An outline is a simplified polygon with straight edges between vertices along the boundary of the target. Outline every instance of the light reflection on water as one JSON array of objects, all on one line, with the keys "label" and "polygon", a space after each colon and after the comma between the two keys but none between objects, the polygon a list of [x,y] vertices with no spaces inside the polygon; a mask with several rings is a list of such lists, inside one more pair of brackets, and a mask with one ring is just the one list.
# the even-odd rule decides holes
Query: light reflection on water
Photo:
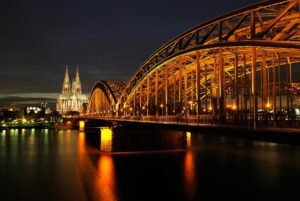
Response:
[{"label": "light reflection on water", "polygon": [[286,195],[296,194],[300,179],[299,175],[300,165],[299,159],[300,151],[298,147],[262,142],[225,138],[221,138],[180,131],[156,130],[128,131],[112,130],[108,128],[99,129],[93,133],[87,133],[70,130],[61,131],[47,130],[16,130],[2,131],[0,138],[0,178],[1,200],[74,200],[78,201],[97,200],[117,201],[128,200],[200,200],[207,196],[212,200],[219,195],[225,195],[233,200],[244,200],[234,198],[240,198],[246,195],[250,198]]},{"label": "light reflection on water", "polygon": [[185,155],[184,164],[184,189],[186,196],[190,199],[188,200],[192,200],[194,199],[195,187],[195,171],[194,158],[193,154],[191,150],[188,150]]},{"label": "light reflection on water", "polygon": [[100,158],[98,164],[98,169],[97,188],[98,189],[100,196],[100,200],[112,201],[116,201],[117,199],[117,195],[116,190],[114,166],[112,156],[110,155],[102,154]]}]

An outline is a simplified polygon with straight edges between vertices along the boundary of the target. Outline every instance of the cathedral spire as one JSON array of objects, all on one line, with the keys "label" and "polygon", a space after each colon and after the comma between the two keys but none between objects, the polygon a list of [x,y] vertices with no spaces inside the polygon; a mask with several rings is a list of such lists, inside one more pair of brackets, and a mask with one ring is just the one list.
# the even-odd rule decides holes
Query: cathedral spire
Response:
[{"label": "cathedral spire", "polygon": [[76,73],[74,85],[75,89],[75,91],[77,94],[81,94],[82,92],[80,78],[79,73],[79,69],[77,64],[76,66]]},{"label": "cathedral spire", "polygon": [[69,78],[68,65],[66,65],[65,77],[64,78],[64,83],[69,83]]},{"label": "cathedral spire", "polygon": [[71,87],[69,77],[68,65],[66,65],[66,70],[64,79],[63,84],[63,88],[62,93],[65,94],[69,94],[70,92]]},{"label": "cathedral spire", "polygon": [[76,66],[76,74],[75,81],[78,83],[80,83],[80,79],[79,72],[78,63]]}]

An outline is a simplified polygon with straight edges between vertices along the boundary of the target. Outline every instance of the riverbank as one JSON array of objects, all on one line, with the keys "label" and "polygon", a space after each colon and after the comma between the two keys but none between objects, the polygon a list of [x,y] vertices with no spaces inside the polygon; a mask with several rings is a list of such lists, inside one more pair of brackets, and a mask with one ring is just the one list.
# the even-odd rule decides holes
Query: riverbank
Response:
[{"label": "riverbank", "polygon": [[0,131],[4,130],[17,129],[56,129],[60,130],[73,129],[78,129],[78,125],[77,127],[66,125],[29,125],[25,126],[24,125],[20,126],[0,126]]}]

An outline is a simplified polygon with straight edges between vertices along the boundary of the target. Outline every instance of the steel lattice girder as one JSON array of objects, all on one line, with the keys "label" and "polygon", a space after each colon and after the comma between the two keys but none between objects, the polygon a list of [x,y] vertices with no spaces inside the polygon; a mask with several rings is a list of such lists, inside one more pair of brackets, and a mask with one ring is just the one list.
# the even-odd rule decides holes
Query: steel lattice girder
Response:
[{"label": "steel lattice girder", "polygon": [[[273,52],[280,52],[282,49],[291,50],[286,52],[297,52],[300,46],[300,37],[299,26],[300,22],[299,9],[299,0],[273,0],[258,3],[210,20],[191,29],[172,40],[168,43],[164,45],[148,58],[145,63],[141,66],[129,82],[118,100],[118,103],[127,102],[127,99],[131,97],[133,92],[137,90],[141,83],[145,81],[146,77],[153,73],[156,68],[160,68],[175,59],[176,60],[179,56],[188,54],[197,50],[205,52],[221,48],[231,50],[232,48],[239,52],[243,52],[246,47],[254,46],[260,48],[264,48]],[[225,67],[225,71],[229,74],[230,68]],[[291,58],[296,55],[289,55]]]}]

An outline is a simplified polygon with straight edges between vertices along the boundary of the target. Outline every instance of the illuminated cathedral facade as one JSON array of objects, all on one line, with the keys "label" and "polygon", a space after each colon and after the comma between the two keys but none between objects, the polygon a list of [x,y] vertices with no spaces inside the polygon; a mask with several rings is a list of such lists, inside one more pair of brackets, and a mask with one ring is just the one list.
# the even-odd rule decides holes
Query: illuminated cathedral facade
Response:
[{"label": "illuminated cathedral facade", "polygon": [[68,112],[82,112],[83,110],[83,105],[88,102],[87,101],[88,99],[86,95],[82,93],[82,88],[79,73],[78,64],[76,67],[76,75],[72,82],[70,82],[69,75],[68,66],[66,66],[66,70],[61,93],[58,97],[56,107],[58,112],[62,114],[64,114]]}]

